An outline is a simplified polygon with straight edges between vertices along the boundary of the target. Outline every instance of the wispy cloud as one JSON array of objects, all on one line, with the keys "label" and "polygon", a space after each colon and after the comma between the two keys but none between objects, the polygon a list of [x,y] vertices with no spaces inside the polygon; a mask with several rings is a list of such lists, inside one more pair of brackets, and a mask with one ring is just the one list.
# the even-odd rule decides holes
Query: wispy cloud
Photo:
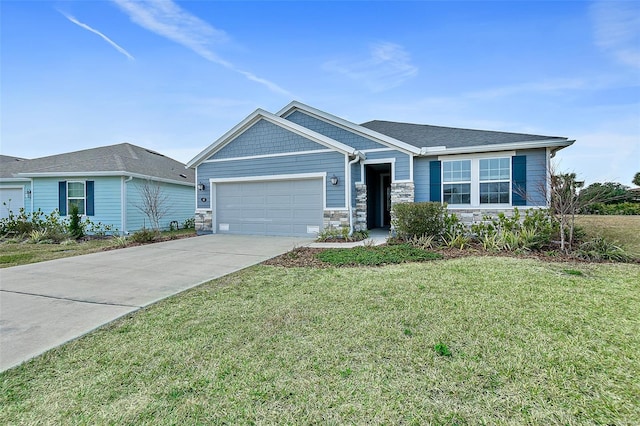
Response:
[{"label": "wispy cloud", "polygon": [[595,38],[596,45],[605,51],[611,54],[623,63],[640,69],[640,4],[630,1],[597,1],[591,5],[591,13],[594,22]]},{"label": "wispy cloud", "polygon": [[117,50],[131,60],[135,59],[131,54],[108,37],[99,31],[93,28],[88,25],[81,22],[74,18],[73,16],[60,12],[62,14],[70,21],[75,24],[86,30],[98,35],[99,36]]},{"label": "wispy cloud", "polygon": [[418,68],[411,63],[411,59],[409,53],[400,45],[388,42],[381,42],[370,46],[369,56],[367,58],[355,61],[340,61],[336,60],[327,62],[322,66],[325,70],[341,74],[364,84],[371,90],[375,92],[381,92],[398,86],[418,74]]},{"label": "wispy cloud", "polygon": [[249,80],[267,87],[270,91],[292,97],[292,94],[275,83],[257,76],[251,72],[239,68],[230,62],[220,57],[214,50],[215,46],[228,42],[229,38],[225,32],[215,28],[208,23],[184,10],[170,0],[157,0],[141,2],[132,0],[112,0],[116,5],[129,16],[133,22],[150,31],[184,46],[205,59],[242,75]]}]

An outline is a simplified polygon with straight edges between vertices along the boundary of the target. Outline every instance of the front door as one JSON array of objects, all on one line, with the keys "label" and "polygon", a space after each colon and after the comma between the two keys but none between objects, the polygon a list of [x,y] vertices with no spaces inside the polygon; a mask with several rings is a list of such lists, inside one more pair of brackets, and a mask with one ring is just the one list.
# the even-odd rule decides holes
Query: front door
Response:
[{"label": "front door", "polygon": [[382,227],[390,226],[391,216],[391,178],[390,174],[385,174],[381,176],[382,183],[383,199],[383,208]]},{"label": "front door", "polygon": [[367,164],[365,167],[365,173],[367,189],[367,225],[368,229],[372,229],[390,226],[391,190],[391,164],[384,163],[382,164]]}]

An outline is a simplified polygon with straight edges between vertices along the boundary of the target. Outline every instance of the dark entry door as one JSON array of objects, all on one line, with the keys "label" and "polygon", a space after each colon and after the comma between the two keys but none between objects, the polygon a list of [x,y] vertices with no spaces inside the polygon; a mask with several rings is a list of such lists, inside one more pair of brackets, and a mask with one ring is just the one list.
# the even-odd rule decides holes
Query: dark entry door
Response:
[{"label": "dark entry door", "polygon": [[367,228],[372,229],[389,226],[390,222],[391,192],[391,164],[370,164],[365,166],[365,173],[367,189]]}]

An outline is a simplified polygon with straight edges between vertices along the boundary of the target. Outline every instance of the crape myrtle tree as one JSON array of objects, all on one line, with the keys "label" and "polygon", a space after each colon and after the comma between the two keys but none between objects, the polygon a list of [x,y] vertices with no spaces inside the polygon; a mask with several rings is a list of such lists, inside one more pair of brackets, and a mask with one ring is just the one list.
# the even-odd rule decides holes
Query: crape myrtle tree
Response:
[{"label": "crape myrtle tree", "polygon": [[570,252],[572,248],[575,225],[575,216],[581,206],[578,191],[585,183],[576,180],[576,173],[558,173],[552,168],[549,187],[550,193],[550,205],[551,211],[558,220],[560,233],[560,250],[566,253]]},{"label": "crape myrtle tree", "polygon": [[163,190],[158,182],[147,179],[142,184],[137,185],[139,192],[140,202],[136,207],[147,216],[150,222],[152,229],[157,232],[160,230],[160,222],[163,217],[165,217],[169,209],[168,196]]}]

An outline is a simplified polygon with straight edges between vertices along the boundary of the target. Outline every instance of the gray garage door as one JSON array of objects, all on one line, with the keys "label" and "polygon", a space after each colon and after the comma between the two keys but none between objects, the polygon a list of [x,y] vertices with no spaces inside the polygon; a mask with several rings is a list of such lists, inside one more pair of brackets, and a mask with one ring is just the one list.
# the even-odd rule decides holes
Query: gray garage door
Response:
[{"label": "gray garage door", "polygon": [[24,207],[23,188],[0,188],[0,218],[4,218],[8,217],[9,213],[9,208],[14,214],[18,214],[20,208]]},{"label": "gray garage door", "polygon": [[294,180],[224,183],[216,184],[216,233],[225,233],[268,235],[310,236],[322,229],[323,213],[322,179],[307,179],[303,180]]}]

